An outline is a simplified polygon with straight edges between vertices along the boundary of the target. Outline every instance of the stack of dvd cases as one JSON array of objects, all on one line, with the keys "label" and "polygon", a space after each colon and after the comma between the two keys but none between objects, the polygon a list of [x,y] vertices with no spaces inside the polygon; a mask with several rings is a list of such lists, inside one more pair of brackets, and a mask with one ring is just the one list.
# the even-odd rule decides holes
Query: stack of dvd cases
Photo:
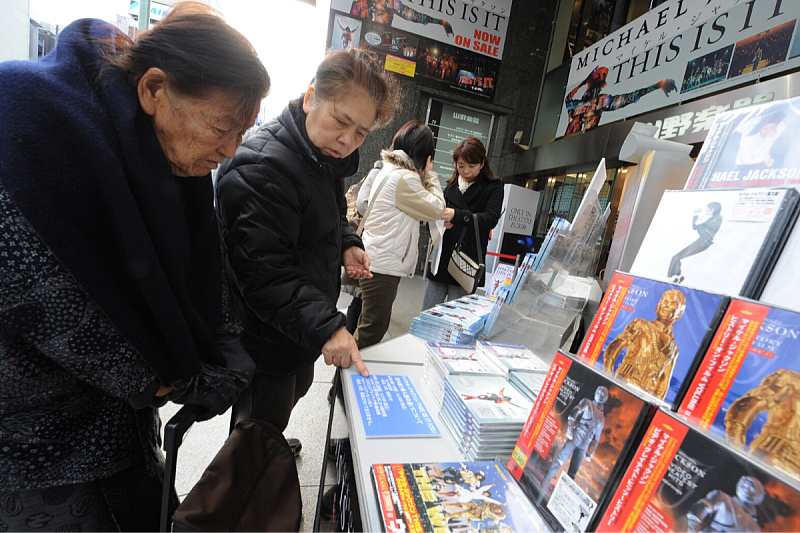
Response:
[{"label": "stack of dvd cases", "polygon": [[467,296],[438,305],[424,311],[418,316],[412,319],[410,333],[416,336],[430,341],[469,344],[474,343],[484,326],[487,317],[493,306],[493,300],[488,297],[476,295],[467,295]]},{"label": "stack of dvd cases", "polygon": [[511,371],[508,377],[508,382],[523,394],[531,403],[535,401],[543,385],[547,372]]},{"label": "stack of dvd cases", "polygon": [[473,345],[431,342],[426,342],[426,357],[423,367],[422,382],[436,400],[436,405],[441,406],[444,393],[444,381],[446,376],[459,374],[478,375],[500,375],[499,371],[489,366],[477,357],[477,348]]},{"label": "stack of dvd cases", "polygon": [[458,445],[466,460],[474,461],[491,459],[510,456],[533,405],[525,396],[501,376],[463,375],[451,375],[446,377],[442,407],[439,414],[440,419],[451,434]]},{"label": "stack of dvd cases", "polygon": [[495,368],[507,378],[511,371],[522,371],[533,372],[541,374],[546,374],[550,365],[524,346],[517,344],[509,344],[485,341],[479,341],[475,344],[478,350],[478,355],[486,364]]}]

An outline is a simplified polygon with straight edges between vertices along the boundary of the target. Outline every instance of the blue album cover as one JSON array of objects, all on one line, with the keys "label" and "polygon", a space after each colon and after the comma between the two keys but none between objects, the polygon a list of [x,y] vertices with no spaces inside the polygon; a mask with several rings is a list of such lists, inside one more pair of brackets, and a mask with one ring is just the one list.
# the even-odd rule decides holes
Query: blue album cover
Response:
[{"label": "blue album cover", "polygon": [[675,408],[709,342],[728,302],[728,297],[719,294],[617,272],[613,277],[592,323],[577,354],[584,362],[658,398],[667,406]]},{"label": "blue album cover", "polygon": [[366,378],[358,374],[352,374],[351,378],[365,433],[367,438],[395,437],[436,437],[440,435],[439,429],[408,376],[398,375],[372,375]]},{"label": "blue album cover", "polygon": [[800,313],[773,307],[747,300],[733,299],[704,357],[677,413],[688,417],[701,427],[726,440],[731,444],[800,479],[800,371]]}]

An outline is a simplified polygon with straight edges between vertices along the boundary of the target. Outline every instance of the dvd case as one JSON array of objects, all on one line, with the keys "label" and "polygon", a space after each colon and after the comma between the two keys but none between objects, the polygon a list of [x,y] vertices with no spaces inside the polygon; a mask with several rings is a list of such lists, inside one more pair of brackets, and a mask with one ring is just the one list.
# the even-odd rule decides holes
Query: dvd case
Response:
[{"label": "dvd case", "polygon": [[496,461],[465,462],[373,464],[371,468],[372,480],[379,506],[383,530],[387,532],[438,532],[443,533],[461,531],[509,531],[526,532],[543,530],[546,526],[520,488],[501,463]]},{"label": "dvd case", "polygon": [[800,291],[800,278],[797,274],[797,269],[800,264],[800,225],[795,221],[794,227],[790,232],[777,260],[769,273],[763,277],[764,285],[757,299],[766,304],[791,309],[800,313],[800,299],[798,295]]},{"label": "dvd case", "polygon": [[613,276],[595,317],[588,329],[577,355],[587,363],[655,397],[668,407],[674,410],[710,340],[726,308],[729,298],[723,295],[617,272]]},{"label": "dvd case", "polygon": [[727,189],[666,191],[663,196],[631,268],[631,274],[733,296],[752,297],[758,293],[763,275],[772,265],[791,225],[796,217],[798,192],[793,188],[756,188],[752,189]]},{"label": "dvd case", "polygon": [[792,480],[740,453],[679,417],[662,410],[657,412],[596,528],[597,532],[765,531],[800,531],[800,492]]},{"label": "dvd case", "polygon": [[627,462],[654,410],[654,406],[605,374],[562,352],[557,352],[529,418],[523,428],[508,464],[508,469],[532,500],[554,530],[586,531],[592,528],[612,492],[619,475],[627,468]]},{"label": "dvd case", "polygon": [[800,186],[800,140],[789,125],[800,120],[800,97],[727,111],[717,116],[704,142],[686,185],[685,189],[700,189],[740,187],[758,187],[782,185]]},{"label": "dvd case", "polygon": [[680,405],[678,412],[732,445],[747,451],[767,463],[777,467],[800,479],[800,356],[800,313],[765,305],[753,301],[733,299]]}]

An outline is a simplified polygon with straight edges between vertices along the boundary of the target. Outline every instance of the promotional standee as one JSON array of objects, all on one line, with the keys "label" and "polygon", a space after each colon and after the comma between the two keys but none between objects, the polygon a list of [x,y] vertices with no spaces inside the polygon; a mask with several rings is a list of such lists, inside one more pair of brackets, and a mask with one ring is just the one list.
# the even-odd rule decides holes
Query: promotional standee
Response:
[{"label": "promotional standee", "polygon": [[[504,184],[502,215],[496,227],[492,230],[487,247],[488,252],[510,255],[519,255],[524,257],[526,253],[535,251],[532,235],[536,218],[540,192],[510,184]],[[486,261],[486,273],[493,273],[499,262],[497,257],[487,254]],[[487,276],[487,283],[491,277]]]}]

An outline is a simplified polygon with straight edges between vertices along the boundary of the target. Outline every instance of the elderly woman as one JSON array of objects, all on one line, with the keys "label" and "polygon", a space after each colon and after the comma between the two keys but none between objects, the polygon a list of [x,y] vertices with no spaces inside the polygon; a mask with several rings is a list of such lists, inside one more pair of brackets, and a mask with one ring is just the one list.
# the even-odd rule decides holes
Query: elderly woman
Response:
[{"label": "elderly woman", "polygon": [[157,530],[161,488],[158,407],[168,400],[201,405],[207,418],[226,411],[244,387],[255,367],[238,342],[239,330],[223,280],[221,250],[214,210],[210,170],[232,155],[269,89],[269,76],[249,42],[202,3],[179,4],[153,30],[140,34],[135,43],[109,23],[88,19],[76,21],[61,31],[55,50],[39,62],[8,62],[0,65],[0,267],[0,494],[0,523],[6,530]]},{"label": "elderly woman", "polygon": [[389,122],[398,106],[398,86],[373,55],[357,48],[329,53],[319,65],[311,85],[301,98],[290,102],[279,116],[263,126],[238,149],[235,157],[220,167],[217,188],[217,203],[231,279],[244,322],[243,344],[258,366],[251,386],[236,404],[237,418],[251,416],[267,420],[282,430],[286,428],[294,405],[309,389],[313,381],[314,364],[321,352],[326,363],[347,368],[351,363],[364,375],[369,375],[352,336],[346,329],[346,318],[337,308],[341,265],[356,280],[372,276],[362,242],[346,219],[343,178],[356,173],[359,161],[358,148],[372,130]]}]

